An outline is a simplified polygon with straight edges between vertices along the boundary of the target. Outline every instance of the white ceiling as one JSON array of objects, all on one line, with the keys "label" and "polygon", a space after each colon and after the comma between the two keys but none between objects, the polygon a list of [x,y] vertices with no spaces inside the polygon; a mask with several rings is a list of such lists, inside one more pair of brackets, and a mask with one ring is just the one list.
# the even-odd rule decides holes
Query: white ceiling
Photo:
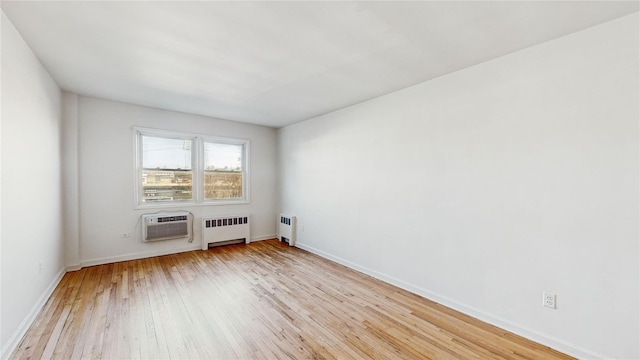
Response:
[{"label": "white ceiling", "polygon": [[399,2],[263,2],[105,1],[1,1],[2,9],[62,89],[85,95],[244,122],[278,127],[304,120],[449,73],[637,11],[638,1],[616,2],[571,1],[567,2],[541,1]]}]

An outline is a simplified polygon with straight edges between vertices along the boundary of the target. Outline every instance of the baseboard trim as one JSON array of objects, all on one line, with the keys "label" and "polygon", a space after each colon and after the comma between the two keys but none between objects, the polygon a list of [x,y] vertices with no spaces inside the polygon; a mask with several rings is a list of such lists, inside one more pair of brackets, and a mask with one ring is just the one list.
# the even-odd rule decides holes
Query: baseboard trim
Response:
[{"label": "baseboard trim", "polygon": [[[131,253],[112,257],[96,258],[83,261],[79,264],[71,265],[67,267],[67,271],[75,271],[80,269],[83,267],[99,265],[117,262],[141,259],[150,257],[167,255],[172,254],[197,250],[201,250],[201,246],[194,243],[188,246],[184,247],[160,250],[158,251]],[[251,242],[257,241],[261,241],[275,238],[275,234],[270,234],[261,236],[251,237]]]},{"label": "baseboard trim", "polygon": [[8,359],[18,346],[22,340],[27,331],[33,323],[38,315],[61,280],[66,272],[66,268],[64,266],[55,276],[53,280],[34,304],[27,315],[19,325],[17,329],[9,340],[2,349],[0,353],[0,359],[4,360]]},{"label": "baseboard trim", "polygon": [[261,236],[251,237],[251,242],[257,241],[261,241],[268,240],[276,238],[276,235],[274,234],[268,234],[270,235],[265,235]]},{"label": "baseboard trim", "polygon": [[92,259],[86,260],[81,262],[80,268],[85,267],[125,261],[142,259],[151,257],[167,255],[191,251],[197,250],[201,250],[201,246],[200,242],[196,243],[195,242],[190,245],[183,247],[159,250],[155,251],[146,252],[132,253],[112,257],[108,257]]},{"label": "baseboard trim", "polygon": [[562,340],[552,337],[484,312],[476,308],[406,282],[385,274],[352,262],[303,243],[296,242],[295,246],[302,249],[360,272],[428,299],[508,331],[574,357],[581,359],[605,359],[609,357],[579,347]]},{"label": "baseboard trim", "polygon": [[68,272],[80,270],[82,268],[82,264],[80,263],[76,264],[74,264],[68,265],[66,267],[66,271]]}]

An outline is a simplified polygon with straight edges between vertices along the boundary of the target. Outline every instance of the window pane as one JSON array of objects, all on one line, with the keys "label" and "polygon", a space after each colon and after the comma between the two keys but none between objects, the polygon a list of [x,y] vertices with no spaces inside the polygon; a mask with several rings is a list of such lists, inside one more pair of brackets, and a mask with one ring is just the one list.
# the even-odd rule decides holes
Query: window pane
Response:
[{"label": "window pane", "polygon": [[204,196],[206,200],[223,199],[235,199],[243,197],[243,167],[244,145],[204,142]]},{"label": "window pane", "polygon": [[242,172],[205,171],[205,178],[204,182],[205,192],[205,198],[210,200],[215,199],[230,199],[241,198],[243,197],[242,186]]},{"label": "window pane", "polygon": [[243,145],[218,143],[205,142],[204,145],[205,170],[230,171],[242,171]]},{"label": "window pane", "polygon": [[142,167],[146,169],[164,169],[191,170],[191,162],[192,158],[191,154],[192,140],[164,138],[160,137],[142,136],[142,146],[143,152]]},{"label": "window pane", "polygon": [[192,171],[152,170],[145,170],[142,171],[142,179],[143,193],[142,202],[149,202],[189,200],[193,199],[192,192]]},{"label": "window pane", "polygon": [[192,156],[191,149],[193,144],[192,140],[177,139],[147,136],[142,136],[142,172],[141,177],[143,193],[141,202],[155,202],[189,200],[193,200],[192,185],[193,173],[191,169]]}]

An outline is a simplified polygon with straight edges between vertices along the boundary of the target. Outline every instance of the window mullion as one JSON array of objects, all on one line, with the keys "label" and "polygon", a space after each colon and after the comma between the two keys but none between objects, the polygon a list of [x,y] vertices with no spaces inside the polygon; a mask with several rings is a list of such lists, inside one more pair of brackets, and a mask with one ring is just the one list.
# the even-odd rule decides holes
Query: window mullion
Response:
[{"label": "window mullion", "polygon": [[194,162],[195,166],[194,171],[194,177],[195,201],[200,204],[203,200],[203,188],[204,184],[202,166],[203,168],[203,142],[200,137],[196,137],[195,142],[197,152],[195,150],[194,155],[196,158]]}]

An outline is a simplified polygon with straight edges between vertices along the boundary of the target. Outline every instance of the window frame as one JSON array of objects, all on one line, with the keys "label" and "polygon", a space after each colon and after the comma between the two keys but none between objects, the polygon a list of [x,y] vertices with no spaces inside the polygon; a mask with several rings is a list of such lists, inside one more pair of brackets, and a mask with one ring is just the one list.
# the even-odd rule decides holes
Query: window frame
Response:
[{"label": "window frame", "polygon": [[[244,204],[250,204],[250,140],[244,139],[185,132],[138,127],[133,127],[134,147],[134,209],[163,208],[194,206],[210,206]],[[144,192],[142,182],[143,162],[142,136],[159,137],[192,141],[191,160],[192,182],[192,200],[178,200],[151,202],[143,202]],[[204,148],[204,142],[239,145],[243,146],[242,159],[242,197],[234,199],[205,199],[204,180],[205,175]]]},{"label": "window frame", "polygon": [[[200,164],[199,165],[199,174],[202,185],[197,189],[201,192],[200,197],[202,203],[215,205],[226,204],[249,203],[249,165],[249,156],[246,155],[249,153],[249,140],[214,136],[203,136],[199,138],[200,144],[198,147]],[[242,145],[242,197],[234,199],[206,199],[205,194],[205,166],[204,143],[213,143],[235,145]]]}]

